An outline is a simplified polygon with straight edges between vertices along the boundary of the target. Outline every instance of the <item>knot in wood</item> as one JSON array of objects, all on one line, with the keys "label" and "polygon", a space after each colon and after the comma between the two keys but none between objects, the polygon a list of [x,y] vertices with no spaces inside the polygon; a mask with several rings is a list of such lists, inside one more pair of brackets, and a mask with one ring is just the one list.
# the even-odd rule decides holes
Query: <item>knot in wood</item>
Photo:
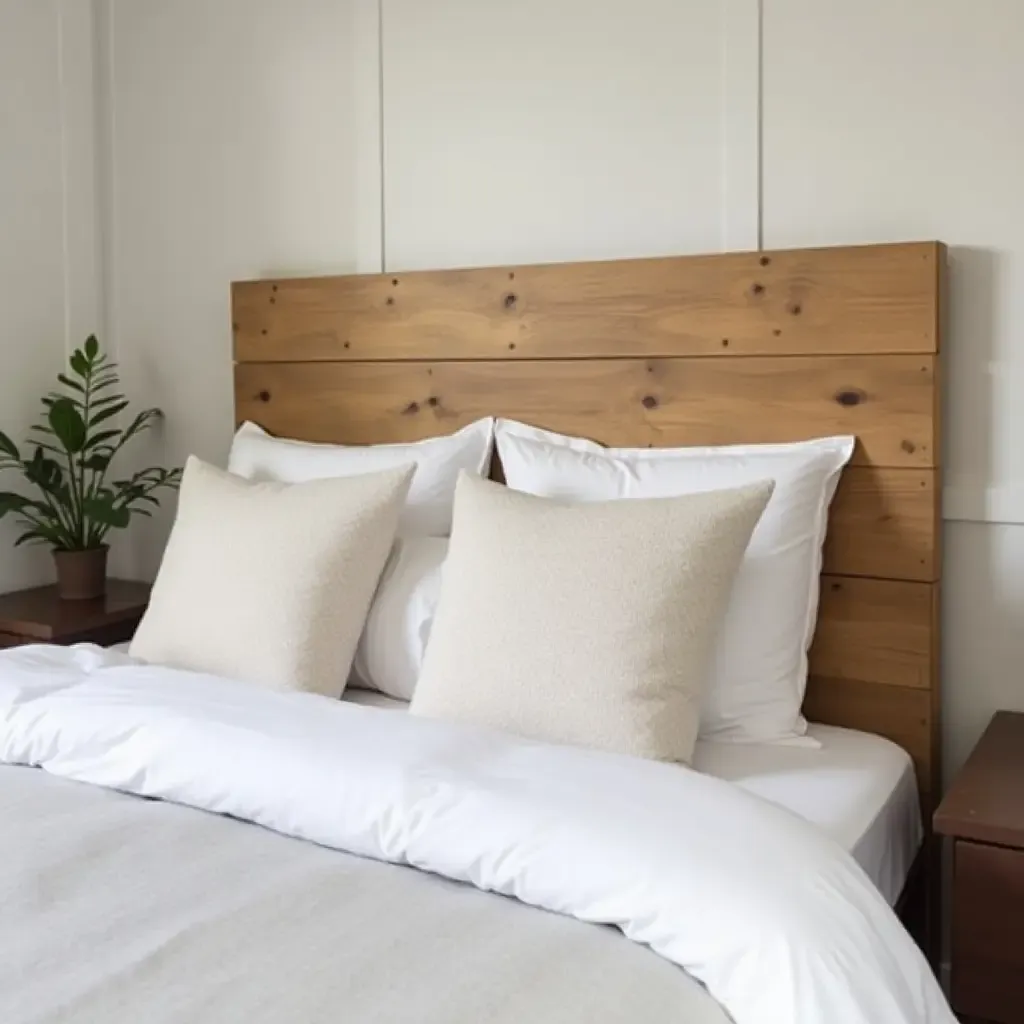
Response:
[{"label": "knot in wood", "polygon": [[845,407],[852,407],[862,403],[867,397],[864,391],[857,389],[845,389],[838,392],[835,396],[837,403]]}]

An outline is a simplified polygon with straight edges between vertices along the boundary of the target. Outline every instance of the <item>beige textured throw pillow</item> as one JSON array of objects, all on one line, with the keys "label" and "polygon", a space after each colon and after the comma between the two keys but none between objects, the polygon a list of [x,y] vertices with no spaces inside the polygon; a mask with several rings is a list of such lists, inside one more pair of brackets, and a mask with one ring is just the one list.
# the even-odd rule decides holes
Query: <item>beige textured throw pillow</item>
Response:
[{"label": "beige textured throw pillow", "polygon": [[389,552],[413,467],[372,474],[294,484],[251,482],[190,457],[186,467],[174,525],[146,613],[131,644],[130,653],[146,661],[231,677],[276,689],[308,691],[336,697],[341,695],[370,603]]},{"label": "beige textured throw pillow", "polygon": [[495,727],[537,739],[597,748],[649,758],[689,762],[698,731],[701,685],[733,581],[748,542],[773,489],[770,481],[737,489],[658,499],[572,504],[531,496],[463,474],[456,490],[453,533],[443,575],[439,607],[411,707],[413,713]]}]

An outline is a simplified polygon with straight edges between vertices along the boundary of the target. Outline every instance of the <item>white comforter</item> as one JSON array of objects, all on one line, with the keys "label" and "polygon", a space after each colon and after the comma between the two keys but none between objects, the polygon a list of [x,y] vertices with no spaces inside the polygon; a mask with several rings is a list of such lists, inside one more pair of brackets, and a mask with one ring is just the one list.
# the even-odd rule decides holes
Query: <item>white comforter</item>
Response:
[{"label": "white comforter", "polygon": [[877,891],[845,852],[802,820],[725,782],[675,766],[547,745],[308,696],[275,694],[227,680],[137,664],[120,655],[89,647],[71,649],[36,647],[0,654],[0,762],[40,766],[53,774],[227,814],[330,847],[426,870],[584,920],[614,925],[697,977],[739,1024],[868,1024],[954,1021],[923,958]]}]

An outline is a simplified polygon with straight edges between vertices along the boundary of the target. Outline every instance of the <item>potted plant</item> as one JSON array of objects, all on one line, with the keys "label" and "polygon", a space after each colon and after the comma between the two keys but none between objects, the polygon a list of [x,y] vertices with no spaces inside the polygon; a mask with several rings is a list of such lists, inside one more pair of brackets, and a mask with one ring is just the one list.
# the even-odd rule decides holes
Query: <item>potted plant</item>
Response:
[{"label": "potted plant", "polygon": [[16,443],[0,431],[0,470],[17,470],[37,494],[31,498],[15,492],[0,492],[0,519],[12,512],[25,529],[14,544],[43,543],[53,549],[60,598],[84,599],[102,596],[105,590],[108,532],[127,527],[133,515],[149,516],[159,502],[154,492],[179,487],[182,469],[149,468],[122,479],[107,481],[114,459],[131,439],[149,429],[162,415],[158,409],[143,409],[121,430],[114,425],[130,404],[120,392],[116,364],[102,352],[95,336],[90,336],[82,347],[73,352],[69,360],[70,373],[57,375],[62,389],[44,396],[45,422],[31,428],[39,437],[26,443],[27,456],[23,457]]}]

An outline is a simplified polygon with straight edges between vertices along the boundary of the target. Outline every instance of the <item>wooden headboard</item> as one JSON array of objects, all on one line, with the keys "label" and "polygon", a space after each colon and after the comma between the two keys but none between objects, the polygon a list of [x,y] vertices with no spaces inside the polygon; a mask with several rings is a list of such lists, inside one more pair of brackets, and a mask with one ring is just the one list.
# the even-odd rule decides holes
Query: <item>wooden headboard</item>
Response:
[{"label": "wooden headboard", "polygon": [[835,433],[856,434],[858,447],[834,502],[822,581],[822,601],[805,710],[810,718],[887,735],[914,755],[927,815],[939,786],[939,581],[941,576],[938,365],[944,248],[938,243],[907,244],[396,274],[253,281],[233,284],[236,414],[279,434],[315,441],[374,443],[416,440],[450,431],[484,415],[506,416],[618,446],[664,446],[800,440]]}]

